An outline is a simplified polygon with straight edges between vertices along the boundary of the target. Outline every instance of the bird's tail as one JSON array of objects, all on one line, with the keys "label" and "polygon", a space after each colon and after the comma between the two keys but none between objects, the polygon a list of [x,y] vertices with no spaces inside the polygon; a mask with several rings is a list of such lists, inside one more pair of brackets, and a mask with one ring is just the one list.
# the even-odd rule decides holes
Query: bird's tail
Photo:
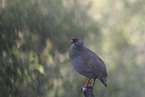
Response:
[{"label": "bird's tail", "polygon": [[104,85],[106,88],[107,86],[107,78],[105,77],[101,77],[100,80]]}]

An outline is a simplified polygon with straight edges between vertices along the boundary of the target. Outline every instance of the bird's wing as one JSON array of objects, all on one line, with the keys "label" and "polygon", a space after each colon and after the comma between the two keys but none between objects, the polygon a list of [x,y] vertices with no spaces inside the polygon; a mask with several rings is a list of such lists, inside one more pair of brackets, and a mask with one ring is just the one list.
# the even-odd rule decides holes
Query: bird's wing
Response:
[{"label": "bird's wing", "polygon": [[81,55],[82,60],[84,60],[84,65],[87,65],[89,68],[90,69],[94,72],[97,77],[106,77],[107,76],[107,72],[105,64],[102,59],[93,52],[90,50],[84,47],[83,52]]}]

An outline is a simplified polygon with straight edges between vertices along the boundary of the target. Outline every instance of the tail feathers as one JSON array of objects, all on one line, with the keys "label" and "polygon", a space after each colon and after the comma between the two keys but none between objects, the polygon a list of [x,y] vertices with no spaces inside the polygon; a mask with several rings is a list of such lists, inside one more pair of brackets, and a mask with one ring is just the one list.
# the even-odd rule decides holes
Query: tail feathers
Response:
[{"label": "tail feathers", "polygon": [[100,81],[105,85],[103,86],[107,87],[107,79],[105,77],[101,77],[103,78],[100,78]]}]

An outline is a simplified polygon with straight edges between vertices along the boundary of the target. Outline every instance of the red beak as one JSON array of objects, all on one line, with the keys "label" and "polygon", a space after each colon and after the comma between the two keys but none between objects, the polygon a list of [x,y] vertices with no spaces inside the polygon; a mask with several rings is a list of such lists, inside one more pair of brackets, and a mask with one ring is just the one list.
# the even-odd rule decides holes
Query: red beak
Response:
[{"label": "red beak", "polygon": [[73,40],[72,40],[68,43],[73,43]]}]

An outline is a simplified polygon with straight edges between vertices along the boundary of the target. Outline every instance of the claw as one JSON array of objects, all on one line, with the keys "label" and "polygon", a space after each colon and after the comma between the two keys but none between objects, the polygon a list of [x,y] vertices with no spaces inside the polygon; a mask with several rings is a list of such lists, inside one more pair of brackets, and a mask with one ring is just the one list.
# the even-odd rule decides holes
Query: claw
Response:
[{"label": "claw", "polygon": [[92,86],[88,86],[88,84],[90,81],[90,79],[88,79],[84,86],[79,89],[82,90],[83,90],[87,88],[88,89],[93,89],[93,87],[95,83],[96,78],[95,77],[91,85]]},{"label": "claw", "polygon": [[87,85],[83,86],[79,89],[81,90],[88,89],[93,89],[93,86],[85,86]]}]

